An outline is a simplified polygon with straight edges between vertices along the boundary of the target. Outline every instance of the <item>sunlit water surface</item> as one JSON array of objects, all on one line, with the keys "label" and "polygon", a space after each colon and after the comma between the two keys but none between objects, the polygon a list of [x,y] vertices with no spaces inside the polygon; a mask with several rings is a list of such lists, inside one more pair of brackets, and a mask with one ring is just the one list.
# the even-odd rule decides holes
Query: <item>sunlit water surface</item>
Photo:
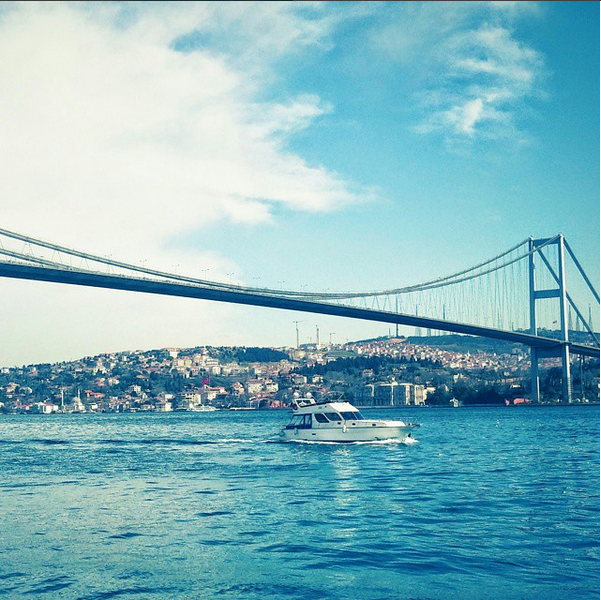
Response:
[{"label": "sunlit water surface", "polygon": [[191,414],[20,416],[0,416],[0,536],[0,597],[99,600],[112,598],[141,599],[392,599],[454,600],[461,599],[599,599],[599,407],[484,408],[368,412],[422,422],[414,444],[278,444],[277,431],[288,419],[287,412],[227,412]]}]

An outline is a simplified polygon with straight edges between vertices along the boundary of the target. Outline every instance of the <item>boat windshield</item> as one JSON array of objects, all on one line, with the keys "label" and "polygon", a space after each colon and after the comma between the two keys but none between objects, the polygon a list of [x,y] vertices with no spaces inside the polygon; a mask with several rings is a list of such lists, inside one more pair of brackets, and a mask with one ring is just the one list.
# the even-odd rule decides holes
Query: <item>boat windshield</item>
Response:
[{"label": "boat windshield", "polygon": [[364,420],[364,418],[361,413],[357,411],[355,412],[347,411],[349,412],[341,412],[342,417],[346,420]]},{"label": "boat windshield", "polygon": [[311,417],[310,413],[305,415],[297,415],[293,416],[291,421],[286,427],[286,429],[311,429]]}]

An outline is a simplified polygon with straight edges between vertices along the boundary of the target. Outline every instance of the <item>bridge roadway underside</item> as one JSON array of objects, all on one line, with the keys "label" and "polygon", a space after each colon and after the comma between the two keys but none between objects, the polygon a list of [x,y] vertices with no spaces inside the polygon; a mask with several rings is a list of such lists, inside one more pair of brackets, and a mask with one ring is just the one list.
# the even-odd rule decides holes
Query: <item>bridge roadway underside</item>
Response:
[{"label": "bridge roadway underside", "polygon": [[[208,300],[329,315],[371,321],[434,329],[455,333],[479,336],[523,344],[540,349],[539,355],[558,356],[564,343],[554,339],[516,332],[452,322],[398,313],[319,302],[292,299],[250,292],[224,290],[187,284],[80,271],[0,262],[0,277],[4,277],[130,291]],[[569,343],[570,353],[599,358],[600,352],[599,348]]]}]

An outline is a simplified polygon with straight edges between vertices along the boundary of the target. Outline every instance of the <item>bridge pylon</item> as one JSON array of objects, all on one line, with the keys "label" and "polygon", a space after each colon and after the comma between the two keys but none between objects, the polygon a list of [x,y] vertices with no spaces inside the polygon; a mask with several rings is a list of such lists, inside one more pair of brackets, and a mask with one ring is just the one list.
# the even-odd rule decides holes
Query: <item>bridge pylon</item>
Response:
[{"label": "bridge pylon", "polygon": [[[538,362],[540,358],[557,357],[561,359],[562,371],[562,401],[569,404],[572,400],[572,386],[571,382],[568,310],[568,299],[565,266],[565,237],[561,234],[553,238],[539,239],[529,238],[529,293],[530,315],[530,334],[537,336],[538,332],[537,311],[537,300],[557,298],[559,302],[559,319],[561,345],[556,349],[531,348],[531,375],[532,401],[540,403],[540,384],[538,368]],[[551,275],[557,285],[557,288],[537,289],[537,279],[536,275],[537,263],[536,258],[540,259]],[[557,272],[542,252],[542,247],[549,247],[556,246],[557,250]]]}]

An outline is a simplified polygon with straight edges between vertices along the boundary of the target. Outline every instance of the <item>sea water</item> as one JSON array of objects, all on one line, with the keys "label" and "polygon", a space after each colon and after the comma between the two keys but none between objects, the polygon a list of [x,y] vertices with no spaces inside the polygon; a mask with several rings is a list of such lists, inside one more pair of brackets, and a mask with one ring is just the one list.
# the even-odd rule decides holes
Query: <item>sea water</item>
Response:
[{"label": "sea water", "polygon": [[418,443],[336,444],[278,443],[278,431],[290,418],[286,411],[149,414],[9,415],[0,416],[0,597],[5,598],[83,599],[292,599],[329,600],[588,599],[599,598],[599,407],[573,406],[365,411],[371,417],[402,418],[423,423],[413,434]]}]

